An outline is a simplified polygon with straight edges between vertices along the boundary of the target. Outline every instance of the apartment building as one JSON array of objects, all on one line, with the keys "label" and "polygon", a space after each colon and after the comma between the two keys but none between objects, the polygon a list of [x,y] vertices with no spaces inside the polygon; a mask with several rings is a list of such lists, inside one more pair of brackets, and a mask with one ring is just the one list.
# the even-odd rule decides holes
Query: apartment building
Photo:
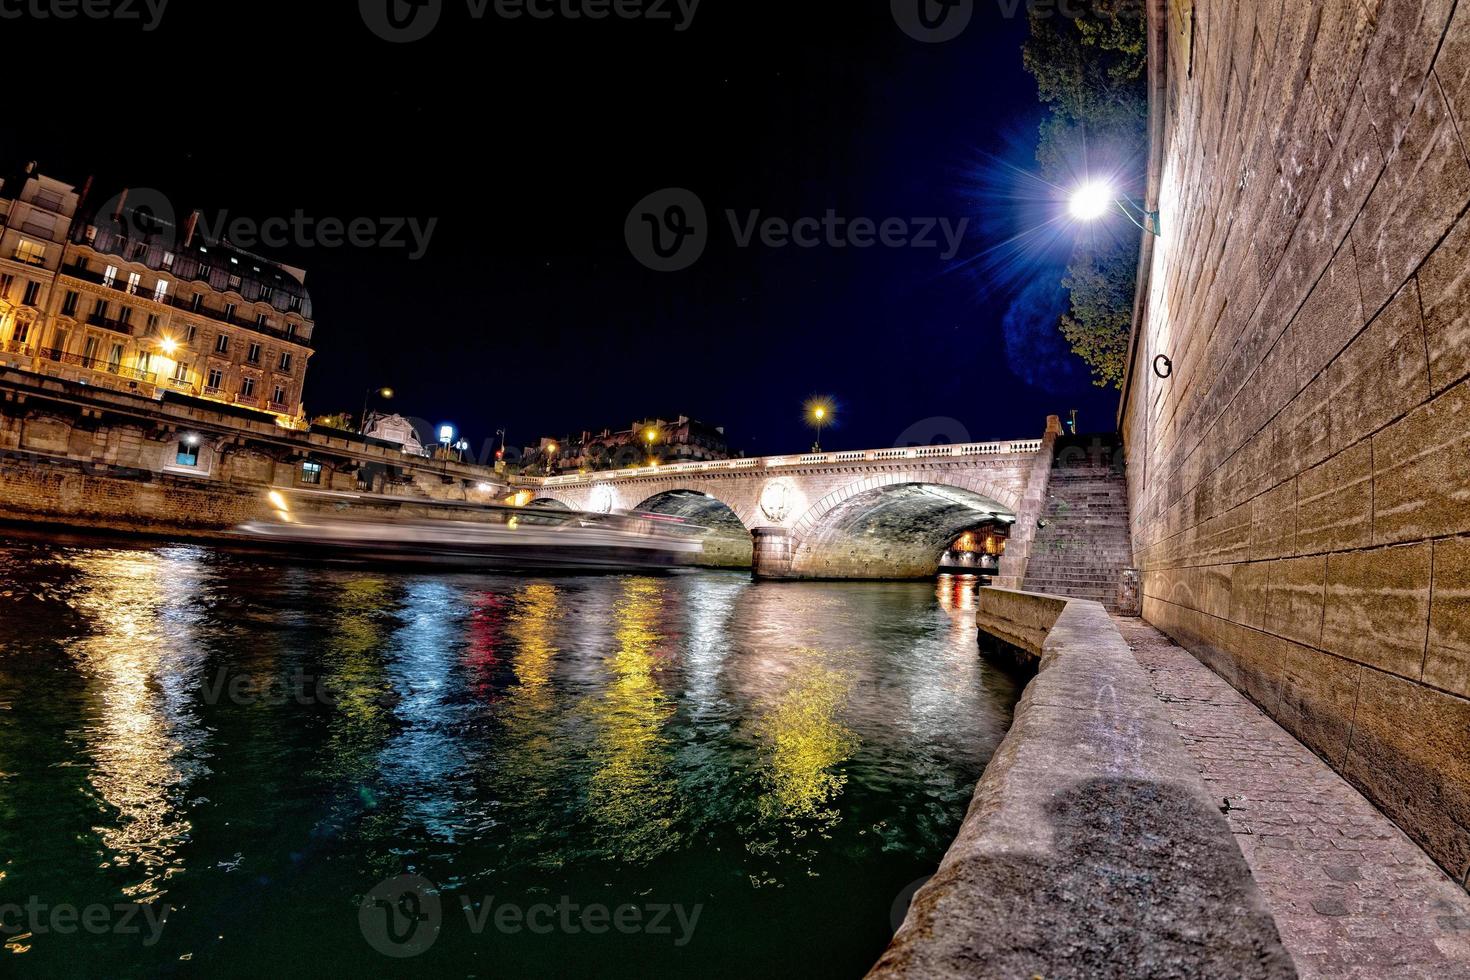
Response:
[{"label": "apartment building", "polygon": [[0,361],[44,374],[159,398],[169,394],[229,404],[265,413],[285,427],[304,428],[303,387],[312,348],[313,319],[303,271],[219,242],[204,242],[191,219],[182,226],[128,203],[126,192],[87,212],[88,202],[72,186],[37,174],[33,168],[13,186],[0,186],[0,216],[4,221],[0,263]]}]

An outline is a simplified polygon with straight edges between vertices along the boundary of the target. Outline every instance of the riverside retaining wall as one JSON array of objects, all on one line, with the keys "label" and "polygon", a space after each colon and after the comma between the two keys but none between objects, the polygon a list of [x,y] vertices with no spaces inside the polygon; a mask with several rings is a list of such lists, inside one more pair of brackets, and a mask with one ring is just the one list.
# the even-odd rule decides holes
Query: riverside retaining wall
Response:
[{"label": "riverside retaining wall", "polygon": [[[1470,347],[1470,4],[1439,0],[1162,0],[1151,3],[1150,74],[1153,142],[1148,206],[1160,209],[1164,238],[1146,241],[1129,376],[1119,421],[1126,441],[1135,563],[1143,570],[1144,617],[1194,652],[1373,799],[1462,885],[1470,879]],[[1159,356],[1173,361],[1168,378],[1152,370]]]},{"label": "riverside retaining wall", "polygon": [[878,978],[1063,977],[1128,976],[1283,978],[1297,975],[1271,916],[1224,818],[1155,697],[1147,678],[1100,603],[995,589],[981,591],[977,621],[1040,662],[1018,706],[1012,727],[983,775],[964,823],[935,876],[917,892],[900,931],[869,976]]}]

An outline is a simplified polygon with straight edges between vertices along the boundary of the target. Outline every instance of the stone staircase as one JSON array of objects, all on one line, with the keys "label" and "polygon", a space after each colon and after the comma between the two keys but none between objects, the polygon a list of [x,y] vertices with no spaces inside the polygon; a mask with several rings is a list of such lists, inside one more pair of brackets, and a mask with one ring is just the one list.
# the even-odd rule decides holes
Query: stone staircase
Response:
[{"label": "stone staircase", "polygon": [[1080,462],[1068,462],[1060,452],[1057,466],[1052,470],[1044,518],[1046,526],[1037,530],[1023,585],[1024,590],[1099,601],[1110,611],[1117,611],[1120,574],[1132,564],[1126,482],[1122,471],[1096,455]]}]

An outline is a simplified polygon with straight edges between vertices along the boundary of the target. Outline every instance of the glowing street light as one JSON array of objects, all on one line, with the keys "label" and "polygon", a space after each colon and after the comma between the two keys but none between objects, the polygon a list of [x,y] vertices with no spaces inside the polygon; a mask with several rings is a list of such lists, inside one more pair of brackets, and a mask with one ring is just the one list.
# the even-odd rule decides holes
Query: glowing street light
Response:
[{"label": "glowing street light", "polygon": [[[1159,211],[1149,211],[1126,195],[1118,193],[1112,185],[1105,181],[1090,181],[1079,186],[1073,191],[1069,200],[1069,211],[1075,219],[1086,222],[1095,221],[1110,211],[1114,206],[1138,228],[1157,237],[1161,235]],[[1142,222],[1134,215],[1134,211],[1142,218]]]},{"label": "glowing street light", "polygon": [[1070,211],[1075,218],[1084,221],[1096,220],[1106,213],[1116,199],[1113,189],[1104,182],[1091,182],[1080,187],[1073,193],[1070,203]]},{"label": "glowing street light", "polygon": [[367,425],[367,414],[370,399],[375,396],[389,401],[395,397],[395,390],[390,387],[380,387],[373,389],[369,389],[365,394],[360,422],[359,433],[365,433]]},{"label": "glowing street light", "polygon": [[178,342],[170,337],[164,337],[160,343],[160,348],[163,354],[171,358],[178,350],[179,346]]},{"label": "glowing street light", "polygon": [[830,423],[834,416],[834,410],[829,400],[825,399],[814,399],[807,404],[807,416],[809,424],[813,425],[816,431],[816,439],[812,452],[821,452],[820,438],[823,426]]}]

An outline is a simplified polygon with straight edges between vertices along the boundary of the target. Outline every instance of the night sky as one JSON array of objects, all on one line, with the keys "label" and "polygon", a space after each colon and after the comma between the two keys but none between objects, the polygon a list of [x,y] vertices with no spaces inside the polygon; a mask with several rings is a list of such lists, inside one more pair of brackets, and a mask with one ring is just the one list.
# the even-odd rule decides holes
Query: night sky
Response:
[{"label": "night sky", "polygon": [[[704,0],[686,31],[671,22],[472,19],[465,0],[447,0],[435,31],[418,43],[390,44],[371,33],[356,3],[171,1],[155,31],[125,22],[3,20],[12,91],[2,150],[7,170],[31,158],[62,179],[162,189],[183,213],[196,207],[213,216],[438,219],[424,256],[413,260],[407,248],[323,247],[318,241],[259,251],[307,269],[318,326],[305,397],[309,414],[358,410],[368,385],[393,385],[397,410],[430,422],[455,421],[477,447],[504,425],[513,445],[657,415],[686,414],[725,427],[734,447],[754,455],[806,449],[801,404],[814,393],[835,398],[841,425],[824,435],[824,449],[1040,436],[1046,415],[1078,408],[1083,431],[1112,429],[1116,394],[1096,388],[1055,329],[1067,237],[1020,251],[1001,244],[1048,217],[1050,191],[1029,179],[1041,106],[1019,56],[1027,25],[1006,0],[978,0],[973,22],[956,41],[921,44],[898,29],[888,1]],[[738,247],[725,210],[792,220],[803,217],[970,219],[957,255],[948,260],[942,231],[934,248]],[[661,274],[638,264],[623,237],[630,210],[644,196],[669,186],[693,190],[708,210],[709,247],[689,270]]]}]

